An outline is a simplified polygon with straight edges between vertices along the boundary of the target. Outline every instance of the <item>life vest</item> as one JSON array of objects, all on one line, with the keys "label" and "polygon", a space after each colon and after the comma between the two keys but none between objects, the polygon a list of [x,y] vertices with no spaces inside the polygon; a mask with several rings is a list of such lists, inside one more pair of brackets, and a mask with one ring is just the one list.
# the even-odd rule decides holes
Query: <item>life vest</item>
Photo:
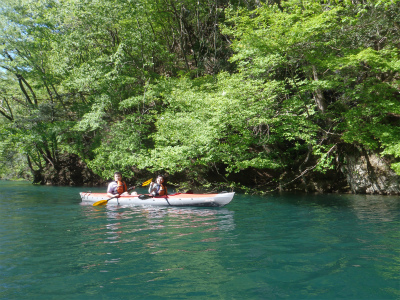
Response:
[{"label": "life vest", "polygon": [[157,195],[162,196],[167,195],[167,189],[165,185],[161,184],[157,187]]},{"label": "life vest", "polygon": [[117,186],[116,191],[119,193],[117,194],[121,194],[127,191],[127,187],[125,182],[119,181],[117,182]]}]

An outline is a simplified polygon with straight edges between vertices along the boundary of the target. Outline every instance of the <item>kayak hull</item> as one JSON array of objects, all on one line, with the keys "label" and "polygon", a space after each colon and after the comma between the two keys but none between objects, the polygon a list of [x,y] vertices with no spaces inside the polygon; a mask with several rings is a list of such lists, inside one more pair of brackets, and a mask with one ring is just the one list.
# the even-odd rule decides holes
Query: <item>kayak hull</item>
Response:
[{"label": "kayak hull", "polygon": [[[107,202],[107,205],[116,205],[139,206],[186,206],[209,207],[221,207],[226,205],[231,202],[235,193],[233,192],[223,192],[225,193],[213,194],[188,194],[178,193],[165,196],[158,196],[152,197],[147,195],[144,200],[142,195],[125,195],[112,199]],[[81,192],[80,194],[83,204],[93,204],[98,201],[110,199],[109,198],[106,193],[99,193]]]}]

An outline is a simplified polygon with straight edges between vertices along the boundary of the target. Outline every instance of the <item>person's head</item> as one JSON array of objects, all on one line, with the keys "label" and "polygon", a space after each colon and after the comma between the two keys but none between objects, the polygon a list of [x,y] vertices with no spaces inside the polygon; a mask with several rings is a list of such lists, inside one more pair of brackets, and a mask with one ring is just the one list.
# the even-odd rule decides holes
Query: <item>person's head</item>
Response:
[{"label": "person's head", "polygon": [[162,175],[158,175],[158,176],[156,180],[157,183],[160,184],[164,182],[164,177]]},{"label": "person's head", "polygon": [[122,181],[122,174],[119,172],[115,172],[114,175],[114,180],[117,181]]}]

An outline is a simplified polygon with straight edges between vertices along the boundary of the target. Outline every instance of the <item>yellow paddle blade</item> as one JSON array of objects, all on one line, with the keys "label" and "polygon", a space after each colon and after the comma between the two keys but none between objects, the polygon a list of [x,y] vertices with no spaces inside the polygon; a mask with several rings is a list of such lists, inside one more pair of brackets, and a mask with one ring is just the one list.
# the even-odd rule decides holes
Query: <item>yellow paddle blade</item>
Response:
[{"label": "yellow paddle blade", "polygon": [[101,200],[96,202],[92,205],[95,206],[103,205],[107,204],[108,200]]},{"label": "yellow paddle blade", "polygon": [[143,182],[142,186],[146,186],[152,182],[153,178],[152,178],[148,180],[144,182]]}]

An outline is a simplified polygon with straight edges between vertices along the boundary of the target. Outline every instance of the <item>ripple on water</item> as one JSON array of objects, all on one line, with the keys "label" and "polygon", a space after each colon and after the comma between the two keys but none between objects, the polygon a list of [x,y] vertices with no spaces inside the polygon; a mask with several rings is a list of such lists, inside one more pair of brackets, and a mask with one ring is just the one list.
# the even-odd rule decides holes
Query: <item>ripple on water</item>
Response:
[{"label": "ripple on water", "polygon": [[343,195],[312,195],[278,194],[263,197],[238,194],[226,208],[211,208],[97,207],[81,205],[78,196],[79,188],[59,187],[38,187],[24,184],[8,185],[0,182],[2,190],[0,199],[0,230],[0,299],[7,299],[186,299],[190,298],[247,299],[397,299],[399,295],[400,209],[399,199],[394,197]]}]

